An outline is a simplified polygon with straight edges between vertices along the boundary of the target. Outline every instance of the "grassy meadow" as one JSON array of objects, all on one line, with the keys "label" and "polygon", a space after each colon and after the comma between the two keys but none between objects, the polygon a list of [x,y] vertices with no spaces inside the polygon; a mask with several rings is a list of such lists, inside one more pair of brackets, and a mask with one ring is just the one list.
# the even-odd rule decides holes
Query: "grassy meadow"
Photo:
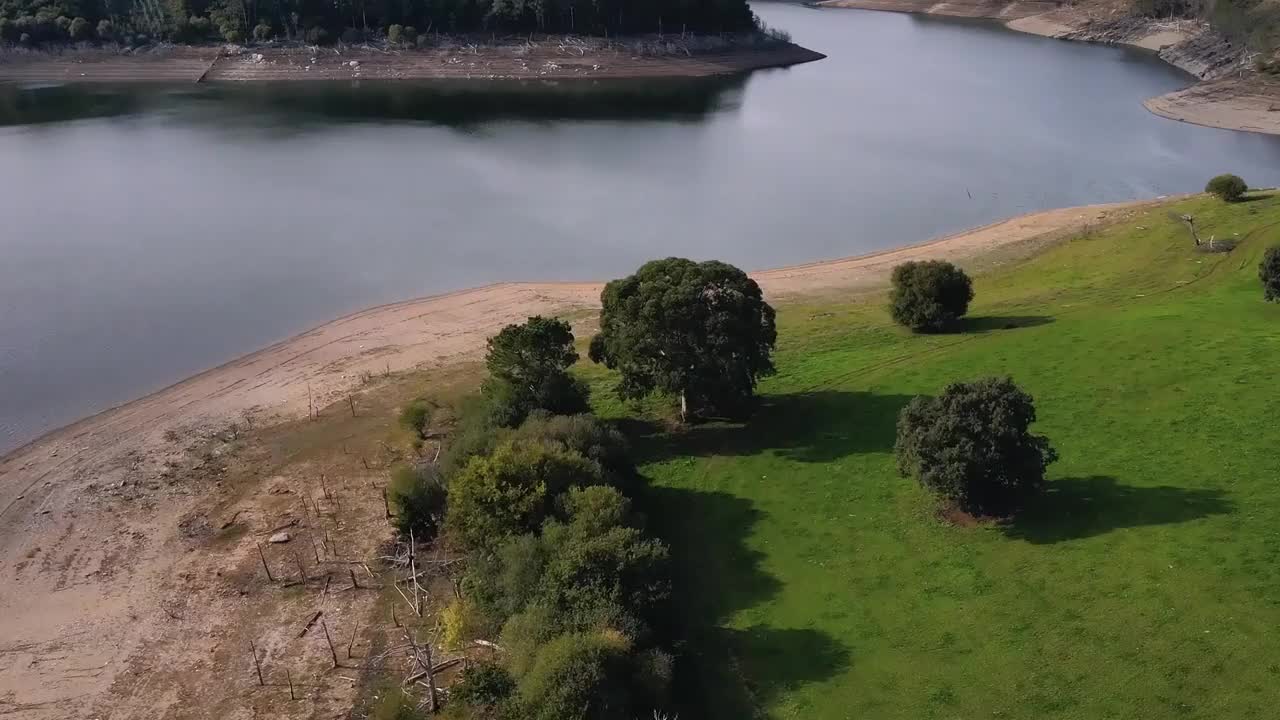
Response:
[{"label": "grassy meadow", "polygon": [[[933,718],[1271,718],[1280,713],[1280,308],[1263,302],[1256,267],[1264,248],[1280,242],[1280,197],[1258,196],[1237,206],[1199,197],[1172,207],[1195,215],[1203,235],[1240,241],[1230,254],[1200,253],[1164,207],[1056,245],[1036,257],[978,275],[968,331],[958,335],[913,336],[890,323],[882,295],[780,305],[777,375],[761,383],[762,408],[747,425],[710,424],[675,433],[656,420],[663,404],[625,405],[612,399],[606,370],[579,368],[594,384],[598,412],[630,425],[653,488],[644,502],[652,524],[673,545],[683,646],[683,720],[739,720],[746,717],[918,719]],[[892,452],[897,412],[913,395],[938,393],[951,381],[1008,374],[1036,398],[1039,420],[1032,430],[1050,436],[1062,459],[1049,468],[1050,491],[1010,523],[961,527],[939,518],[931,497],[897,473]]]}]

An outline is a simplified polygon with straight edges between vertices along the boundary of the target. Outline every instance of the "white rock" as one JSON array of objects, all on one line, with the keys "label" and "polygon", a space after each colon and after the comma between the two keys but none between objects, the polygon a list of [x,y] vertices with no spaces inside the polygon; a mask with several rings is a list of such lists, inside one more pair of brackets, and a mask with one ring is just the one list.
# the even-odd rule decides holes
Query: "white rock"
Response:
[{"label": "white rock", "polygon": [[268,542],[276,544],[285,543],[289,542],[291,538],[287,532],[279,532],[269,538]]},{"label": "white rock", "polygon": [[348,63],[350,67],[354,68],[359,66],[359,61],[353,60]]}]

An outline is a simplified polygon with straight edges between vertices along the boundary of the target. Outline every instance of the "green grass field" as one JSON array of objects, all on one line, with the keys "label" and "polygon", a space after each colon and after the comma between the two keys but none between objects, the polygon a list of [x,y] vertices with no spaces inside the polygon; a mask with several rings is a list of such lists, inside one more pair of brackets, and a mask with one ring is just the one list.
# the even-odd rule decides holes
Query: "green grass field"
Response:
[{"label": "green grass field", "polygon": [[[682,720],[750,718],[1212,718],[1216,720],[1280,717],[1280,308],[1264,303],[1255,268],[1265,246],[1280,243],[1280,196],[1229,206],[1207,198],[1181,202],[1174,209],[1195,214],[1203,233],[1242,241],[1231,254],[1200,254],[1164,209],[1063,243],[1030,260],[977,277],[969,333],[917,338],[891,325],[880,296],[779,307],[778,375],[762,383],[763,407],[747,426],[707,425],[676,435],[652,432],[637,443],[654,488],[647,504],[651,522],[674,546],[684,638],[681,695],[691,703]],[[1050,490],[1042,501],[1006,526],[956,527],[938,519],[930,497],[896,472],[892,451],[897,411],[914,395],[938,393],[950,381],[1009,374],[1035,397],[1040,417],[1034,429],[1049,436],[1063,458],[1049,470]],[[610,401],[605,372],[585,367],[605,416],[628,417],[642,434],[644,410]]]}]

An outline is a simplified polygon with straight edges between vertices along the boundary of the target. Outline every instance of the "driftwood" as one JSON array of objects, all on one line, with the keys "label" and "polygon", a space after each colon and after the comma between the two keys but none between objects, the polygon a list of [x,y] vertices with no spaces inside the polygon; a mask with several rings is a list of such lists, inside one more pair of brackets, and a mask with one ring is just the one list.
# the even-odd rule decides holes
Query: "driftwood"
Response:
[{"label": "driftwood", "polygon": [[244,511],[243,509],[236,511],[229,519],[220,526],[220,530],[225,530],[230,527],[234,524],[236,520]]}]

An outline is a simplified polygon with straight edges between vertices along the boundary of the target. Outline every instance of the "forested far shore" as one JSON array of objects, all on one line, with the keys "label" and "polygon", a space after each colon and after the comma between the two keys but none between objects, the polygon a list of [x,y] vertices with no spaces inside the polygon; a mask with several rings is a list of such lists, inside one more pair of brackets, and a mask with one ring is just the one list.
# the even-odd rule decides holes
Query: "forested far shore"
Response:
[{"label": "forested far shore", "polygon": [[485,32],[502,33],[541,32],[612,36],[652,33],[669,34],[742,32],[761,28],[745,0],[592,0],[402,0],[398,2],[359,0],[143,0],[0,0],[0,43],[27,46],[42,46],[100,42],[135,46],[158,40],[181,43],[265,41],[275,39],[321,44],[383,38],[394,44],[414,44],[420,34]]}]

